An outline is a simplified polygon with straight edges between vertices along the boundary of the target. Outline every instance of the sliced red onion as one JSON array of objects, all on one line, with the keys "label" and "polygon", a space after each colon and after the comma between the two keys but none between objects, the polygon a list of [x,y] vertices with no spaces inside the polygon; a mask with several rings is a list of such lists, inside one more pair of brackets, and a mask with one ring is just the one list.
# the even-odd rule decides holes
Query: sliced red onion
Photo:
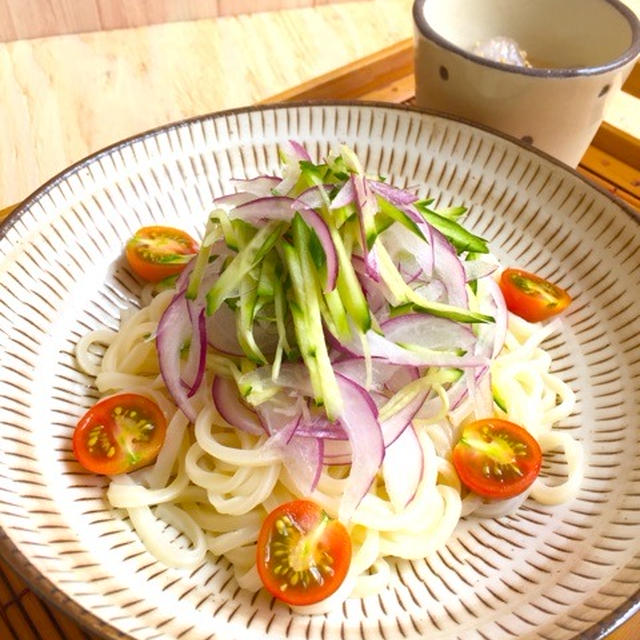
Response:
[{"label": "sliced red onion", "polygon": [[232,179],[231,184],[236,187],[238,191],[257,196],[267,196],[272,194],[273,189],[277,187],[281,182],[281,178],[274,176],[266,175],[262,175],[249,179]]},{"label": "sliced red onion", "polygon": [[466,288],[466,274],[463,266],[454,248],[440,231],[436,229],[432,229],[433,246],[434,254],[434,270],[441,276],[441,280],[444,284],[447,291],[447,296],[449,304],[462,308],[468,308],[468,298]]},{"label": "sliced red onion", "polygon": [[[254,222],[261,219],[267,220],[282,220],[287,221],[291,220],[296,210],[296,201],[292,198],[284,196],[274,196],[255,199],[234,209],[231,213],[232,217],[239,217],[247,221]],[[335,247],[328,226],[321,216],[312,208],[300,208],[298,210],[303,219],[315,232],[324,251],[326,260],[327,279],[325,285],[325,291],[330,291],[335,287],[338,271],[338,261]]]},{"label": "sliced red onion", "polygon": [[161,376],[168,391],[175,403],[191,422],[195,421],[197,413],[190,400],[182,383],[181,368],[181,350],[185,342],[191,338],[193,328],[189,315],[186,299],[183,294],[177,294],[164,312],[159,321],[156,336],[157,351]]},{"label": "sliced red onion", "polygon": [[[333,364],[333,370],[355,382],[364,388],[367,377],[367,366],[364,358],[358,357],[354,358],[349,358]],[[372,379],[371,379],[373,389],[382,389],[389,379],[401,369],[395,365],[375,360],[371,364]]]},{"label": "sliced red onion", "polygon": [[[373,331],[369,331],[366,335],[369,345],[369,349],[372,359],[378,359],[386,363],[400,365],[407,365],[417,367],[432,366],[467,368],[481,367],[487,365],[487,357],[470,354],[459,356],[444,352],[422,352],[405,348]],[[363,356],[362,346],[359,340],[353,340],[348,343],[339,342],[335,337],[327,333],[329,344],[341,352],[351,356]]]},{"label": "sliced red onion", "polygon": [[409,313],[391,318],[383,322],[380,327],[387,339],[397,343],[414,344],[431,349],[445,349],[450,350],[461,349],[469,353],[473,351],[476,341],[475,334],[467,326],[446,318],[418,313]]},{"label": "sliced red onion", "polygon": [[416,366],[432,366],[470,368],[484,366],[488,360],[484,357],[469,354],[469,355],[458,356],[450,353],[413,350],[403,347],[370,330],[367,336],[372,357],[376,357],[392,363]]},{"label": "sliced red onion", "polygon": [[395,367],[395,372],[385,383],[385,388],[393,394],[403,388],[408,384],[418,379],[420,373],[418,367],[405,366],[403,367]]},{"label": "sliced red onion", "polygon": [[483,286],[486,286],[494,304],[494,308],[491,313],[495,321],[493,326],[494,330],[494,336],[491,357],[494,358],[501,352],[506,338],[508,323],[508,310],[501,290],[498,284],[491,278],[486,278],[483,282]]},{"label": "sliced red onion", "polygon": [[279,220],[290,221],[295,213],[292,207],[294,199],[287,196],[263,196],[265,197],[254,198],[248,202],[236,207],[230,212],[230,216],[234,218],[240,218],[248,222],[253,223],[260,220]]},{"label": "sliced red onion", "polygon": [[280,148],[283,152],[285,161],[283,167],[283,178],[277,186],[273,190],[273,194],[284,196],[288,195],[297,182],[301,174],[300,160],[309,160],[308,154],[294,145],[290,144],[285,144]]},{"label": "sliced red onion", "polygon": [[325,418],[320,418],[308,421],[301,420],[296,432],[296,435],[303,437],[309,437],[333,440],[347,440],[348,436],[339,422],[331,422]]},{"label": "sliced red onion", "polygon": [[207,337],[206,328],[206,318],[204,306],[197,304],[190,300],[187,300],[187,306],[190,320],[192,324],[192,335],[189,349],[189,353],[182,377],[183,382],[185,383],[188,389],[187,395],[190,399],[198,390],[203,380],[206,366]]},{"label": "sliced red onion", "polygon": [[368,182],[371,189],[373,191],[387,200],[396,207],[400,207],[411,204],[419,199],[417,195],[409,191],[395,187],[387,183],[379,181],[369,180]]},{"label": "sliced red onion", "polygon": [[324,453],[324,441],[319,438],[308,438],[295,436],[283,450],[283,462],[292,480],[302,495],[309,495],[315,490],[322,472]]},{"label": "sliced red onion", "polygon": [[324,444],[323,461],[325,465],[350,465],[352,461],[352,453],[350,444],[348,440],[339,440],[325,439]]},{"label": "sliced red onion", "polygon": [[415,496],[423,476],[424,468],[424,456],[423,451],[413,426],[409,425],[395,441],[386,448],[385,455],[382,465],[382,473],[389,498],[391,503],[396,510],[400,511],[406,507]]},{"label": "sliced red onion", "polygon": [[324,290],[326,292],[333,290],[336,285],[338,273],[338,261],[336,249],[331,236],[328,226],[322,217],[314,209],[306,209],[299,212],[307,224],[314,230],[325,253],[326,279]]},{"label": "sliced red onion", "polygon": [[207,329],[208,343],[218,351],[224,354],[237,357],[242,357],[244,353],[237,339],[235,312],[229,308],[227,304],[222,304],[213,315],[207,317]]},{"label": "sliced red onion", "polygon": [[299,160],[307,161],[311,162],[311,157],[303,146],[298,142],[294,140],[290,139],[288,142],[290,149],[291,154]]},{"label": "sliced red onion", "polygon": [[231,425],[241,430],[254,435],[263,435],[266,431],[258,415],[243,403],[240,397],[236,383],[232,380],[218,376],[215,376],[212,386],[212,396],[215,405],[222,418]]},{"label": "sliced red onion", "polygon": [[[426,278],[429,279],[433,276],[434,264],[433,243],[432,238],[431,227],[423,219],[418,226],[427,239],[427,243],[416,235],[401,225],[393,225],[383,232],[382,239],[385,247],[394,260],[401,260],[403,256],[407,255],[414,259],[422,270]],[[419,213],[415,210],[415,215],[420,217]]]},{"label": "sliced red onion", "polygon": [[427,389],[418,391],[413,399],[393,415],[385,420],[381,422],[381,426],[385,447],[391,445],[405,430],[411,423],[411,422],[421,409],[428,395]]},{"label": "sliced red onion", "polygon": [[229,194],[218,197],[214,201],[214,206],[222,208],[226,210],[235,207],[248,203],[256,198],[256,194],[248,192],[236,192],[238,193]]},{"label": "sliced red onion", "polygon": [[453,384],[448,391],[448,395],[450,404],[450,411],[455,411],[468,396],[467,380],[467,376],[474,375],[475,383],[476,385],[480,379],[488,373],[489,369],[488,364],[485,366],[479,367],[473,371],[473,374],[469,371],[465,372],[462,377]]},{"label": "sliced red onion", "polygon": [[340,374],[336,372],[336,380],[344,401],[344,409],[340,420],[349,438],[352,452],[351,470],[346,488],[340,505],[339,516],[343,521],[348,521],[371,485],[381,465],[384,455],[384,443],[375,405],[368,393],[359,385]]},{"label": "sliced red onion", "polygon": [[447,291],[441,280],[437,279],[433,279],[426,283],[419,282],[413,288],[415,293],[431,301],[440,302],[446,302]]},{"label": "sliced red onion", "polygon": [[377,212],[377,204],[374,196],[369,187],[365,176],[361,175],[352,174],[350,179],[352,183],[354,191],[356,204],[359,214],[359,221],[362,249],[367,275],[376,282],[380,282],[381,278],[378,261],[374,246],[369,250],[367,234],[370,229],[374,224],[373,220]]},{"label": "sliced red onion", "polygon": [[292,205],[293,209],[306,208],[316,209],[328,203],[329,201],[329,193],[334,185],[328,184],[324,185],[319,185],[308,188],[296,197]]},{"label": "sliced red onion", "polygon": [[357,255],[352,255],[352,264],[367,300],[370,309],[374,314],[380,320],[378,316],[380,312],[388,307],[388,300],[392,297],[383,280],[376,281],[370,277],[367,271],[367,267],[363,258]]},{"label": "sliced red onion", "polygon": [[496,271],[498,267],[497,265],[477,258],[476,260],[464,261],[463,265],[465,272],[467,282],[487,277]]},{"label": "sliced red onion", "polygon": [[352,203],[355,198],[355,191],[351,180],[347,180],[338,192],[332,201],[331,205],[331,209],[337,209]]}]

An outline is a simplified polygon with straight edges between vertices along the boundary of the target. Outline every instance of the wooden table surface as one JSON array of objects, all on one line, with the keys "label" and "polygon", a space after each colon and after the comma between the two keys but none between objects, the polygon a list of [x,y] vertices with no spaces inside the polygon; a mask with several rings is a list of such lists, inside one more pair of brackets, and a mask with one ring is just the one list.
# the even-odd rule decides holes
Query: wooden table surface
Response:
[{"label": "wooden table surface", "polygon": [[[365,74],[407,66],[406,41],[412,36],[411,0],[376,0],[285,11],[151,26],[131,29],[0,43],[0,218],[4,208],[25,198],[34,189],[68,165],[113,142],[147,129],[190,116],[264,101],[276,94],[283,98],[303,95],[306,86],[311,92],[335,88],[335,82],[356,82],[362,90]],[[62,615],[45,607],[0,560],[0,638],[61,640],[89,638]],[[618,158],[591,148],[590,166],[604,168],[594,179],[622,192],[629,203],[640,196],[640,103],[626,94],[621,95],[608,119],[623,131],[631,146],[618,146]],[[399,101],[412,93],[411,80],[401,74],[358,94],[362,97]],[[640,640],[640,613],[610,635],[607,640]],[[640,0],[627,1],[640,15]],[[320,86],[315,79],[323,74],[327,85]],[[375,53],[390,46],[384,58]],[[357,62],[367,55],[368,67]],[[339,97],[347,97],[343,83]]]}]

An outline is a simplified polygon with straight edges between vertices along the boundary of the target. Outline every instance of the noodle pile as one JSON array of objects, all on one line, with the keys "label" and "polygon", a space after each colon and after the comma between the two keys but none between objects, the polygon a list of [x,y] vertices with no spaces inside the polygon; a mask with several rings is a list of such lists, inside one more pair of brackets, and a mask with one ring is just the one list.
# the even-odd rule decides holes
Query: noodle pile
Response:
[{"label": "noodle pile", "polygon": [[[210,350],[207,355],[206,380],[192,400],[198,414],[193,428],[171,400],[160,375],[154,337],[159,319],[176,292],[167,289],[148,299],[146,306],[124,317],[117,332],[100,328],[84,337],[77,346],[77,360],[82,370],[95,377],[96,388],[103,394],[126,392],[148,395],[165,411],[169,424],[165,443],[154,465],[130,474],[113,477],[107,495],[111,506],[125,510],[142,542],[157,559],[171,567],[194,568],[204,562],[208,553],[226,558],[233,566],[239,586],[254,592],[262,587],[255,565],[256,543],[260,526],[266,514],[285,501],[306,496],[321,505],[330,516],[337,517],[349,470],[347,466],[324,467],[314,493],[304,496],[290,464],[284,464],[281,449],[268,445],[266,435],[259,437],[239,430],[226,423],[217,411],[210,392],[214,375],[229,375],[224,360]],[[438,410],[425,416],[418,413],[411,426],[422,450],[423,468],[417,490],[405,507],[390,499],[389,483],[399,481],[383,467],[347,525],[354,549],[349,575],[337,592],[325,601],[298,610],[309,613],[325,611],[347,597],[361,597],[384,590],[391,576],[390,558],[422,559],[445,545],[454,532],[461,517],[471,514],[493,517],[514,509],[528,496],[543,504],[560,504],[575,495],[584,472],[582,446],[565,431],[555,428],[573,412],[575,400],[571,389],[551,372],[551,358],[541,345],[557,325],[532,324],[510,314],[504,348],[491,363],[491,383],[504,400],[504,412],[492,406],[491,413],[524,426],[539,442],[543,452],[562,449],[566,460],[566,480],[551,486],[540,476],[526,493],[510,500],[490,503],[463,489],[451,461],[451,451],[465,422],[488,415],[469,398],[450,411],[445,391],[436,384],[432,386],[439,399]],[[184,534],[177,537],[171,527]]]}]

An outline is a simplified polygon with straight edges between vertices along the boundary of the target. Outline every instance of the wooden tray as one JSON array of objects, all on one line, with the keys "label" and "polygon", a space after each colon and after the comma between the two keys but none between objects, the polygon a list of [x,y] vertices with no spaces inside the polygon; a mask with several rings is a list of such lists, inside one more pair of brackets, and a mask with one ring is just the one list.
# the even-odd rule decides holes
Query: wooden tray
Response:
[{"label": "wooden tray", "polygon": [[[413,54],[411,40],[405,40],[393,46],[273,97],[266,102],[325,99],[359,99],[411,104],[414,99]],[[73,621],[38,597],[4,561],[0,558],[0,640],[98,640],[94,636],[83,631]],[[640,141],[605,122],[601,127],[581,162],[578,170],[590,179],[633,206],[640,213]],[[607,640],[637,640],[640,636],[640,613],[608,636]],[[640,98],[640,63],[635,68],[623,88],[628,93]],[[6,217],[15,207],[0,210],[0,221]]]}]

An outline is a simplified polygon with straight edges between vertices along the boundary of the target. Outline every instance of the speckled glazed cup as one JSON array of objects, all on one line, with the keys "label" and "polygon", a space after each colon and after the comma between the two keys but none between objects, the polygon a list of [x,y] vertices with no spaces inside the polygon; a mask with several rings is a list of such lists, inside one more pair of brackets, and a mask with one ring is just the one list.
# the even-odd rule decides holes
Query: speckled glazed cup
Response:
[{"label": "speckled glazed cup", "polygon": [[[620,89],[640,52],[640,24],[635,14],[618,0],[416,0],[413,7],[415,50],[416,99],[418,105],[459,116],[509,134],[554,156],[571,166],[577,165],[601,123],[608,103]],[[520,67],[493,61],[472,53],[476,46],[496,37],[511,37],[525,53],[532,67]]]}]

